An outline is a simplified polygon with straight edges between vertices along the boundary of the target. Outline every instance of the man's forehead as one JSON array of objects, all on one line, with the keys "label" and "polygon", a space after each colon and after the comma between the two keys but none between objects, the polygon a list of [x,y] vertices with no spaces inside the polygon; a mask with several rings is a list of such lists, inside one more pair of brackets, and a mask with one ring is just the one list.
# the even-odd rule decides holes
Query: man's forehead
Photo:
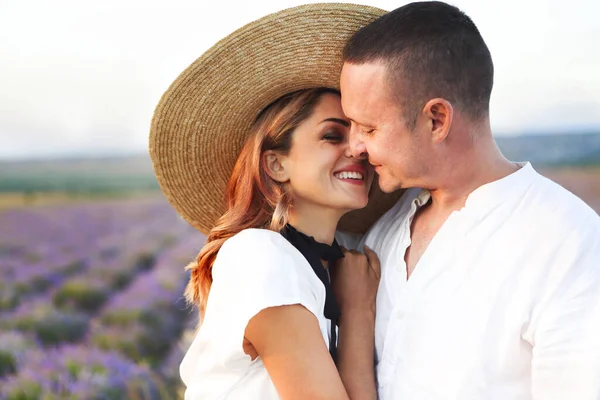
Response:
[{"label": "man's forehead", "polygon": [[341,80],[346,81],[343,83],[352,84],[366,84],[371,81],[382,81],[386,78],[387,66],[380,62],[372,62],[356,64],[347,62],[343,65],[341,77]]},{"label": "man's forehead", "polygon": [[357,64],[345,63],[342,70],[341,81],[342,106],[350,118],[363,114],[362,111],[372,105],[379,107],[383,106],[380,102],[389,100],[389,90],[386,78],[386,67],[380,63],[371,63]]}]

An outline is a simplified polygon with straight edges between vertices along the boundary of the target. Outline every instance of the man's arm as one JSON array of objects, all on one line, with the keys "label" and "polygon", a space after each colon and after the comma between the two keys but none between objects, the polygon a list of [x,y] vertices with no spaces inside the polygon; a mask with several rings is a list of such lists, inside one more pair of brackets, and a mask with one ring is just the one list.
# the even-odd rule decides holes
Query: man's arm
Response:
[{"label": "man's arm", "polygon": [[338,370],[343,383],[351,399],[377,399],[375,374],[374,369],[374,323],[375,317],[373,313],[369,312],[358,312],[349,314],[340,319],[338,346]]},{"label": "man's arm", "polygon": [[[553,290],[548,301],[539,312],[539,319],[532,338],[533,346],[532,373],[532,395],[534,400],[563,399],[594,400],[600,399],[600,228],[593,234],[578,238],[579,248],[577,255],[569,260],[565,259],[562,252],[557,252],[557,263],[570,263],[559,279],[559,283]],[[563,245],[569,248],[569,241]]]},{"label": "man's arm", "polygon": [[336,267],[334,282],[334,288],[342,314],[339,324],[338,353],[338,371],[350,398],[370,400],[377,399],[376,384],[374,365],[374,342],[375,308],[376,295],[380,277],[380,267],[378,258],[369,248],[365,248],[365,255],[352,251],[345,252],[345,257]]}]

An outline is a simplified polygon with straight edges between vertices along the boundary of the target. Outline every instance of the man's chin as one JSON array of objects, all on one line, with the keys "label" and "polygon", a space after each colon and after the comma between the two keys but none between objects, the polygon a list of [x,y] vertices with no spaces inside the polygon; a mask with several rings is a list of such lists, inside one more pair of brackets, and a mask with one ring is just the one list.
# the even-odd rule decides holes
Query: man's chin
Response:
[{"label": "man's chin", "polygon": [[382,180],[380,176],[379,181],[379,186],[382,192],[387,193],[392,193],[400,189],[404,189],[401,182],[394,182],[386,180]]}]

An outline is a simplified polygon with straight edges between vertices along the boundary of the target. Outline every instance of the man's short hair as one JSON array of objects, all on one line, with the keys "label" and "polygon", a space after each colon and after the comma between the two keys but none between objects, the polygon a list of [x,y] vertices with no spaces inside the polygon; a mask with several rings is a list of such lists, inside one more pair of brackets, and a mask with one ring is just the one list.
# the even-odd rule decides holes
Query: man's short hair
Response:
[{"label": "man's short hair", "polygon": [[419,114],[428,100],[438,97],[444,98],[473,119],[477,119],[487,116],[489,112],[489,104],[493,83],[493,64],[490,53],[481,35],[472,20],[458,8],[442,2],[433,1],[411,3],[385,14],[353,35],[344,48],[344,61],[353,64],[360,64],[372,62],[382,62],[387,65],[389,83],[394,96],[398,99],[408,126],[413,130]]}]

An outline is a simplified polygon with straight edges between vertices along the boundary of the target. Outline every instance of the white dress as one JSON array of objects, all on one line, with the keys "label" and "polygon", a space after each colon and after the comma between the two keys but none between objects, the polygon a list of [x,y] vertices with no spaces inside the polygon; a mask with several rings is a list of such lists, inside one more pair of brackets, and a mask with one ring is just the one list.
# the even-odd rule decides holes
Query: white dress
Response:
[{"label": "white dress", "polygon": [[301,304],[317,317],[325,344],[329,344],[330,321],[324,317],[325,288],[303,255],[279,233],[261,229],[247,229],[227,240],[220,249],[213,266],[213,282],[208,299],[203,323],[180,366],[180,374],[186,386],[185,400],[234,399],[280,399],[260,356],[253,361],[243,350],[244,333],[249,320],[261,310],[275,306]]}]

